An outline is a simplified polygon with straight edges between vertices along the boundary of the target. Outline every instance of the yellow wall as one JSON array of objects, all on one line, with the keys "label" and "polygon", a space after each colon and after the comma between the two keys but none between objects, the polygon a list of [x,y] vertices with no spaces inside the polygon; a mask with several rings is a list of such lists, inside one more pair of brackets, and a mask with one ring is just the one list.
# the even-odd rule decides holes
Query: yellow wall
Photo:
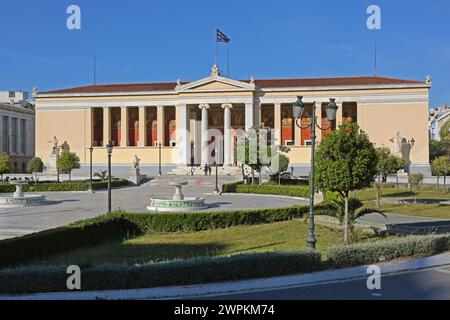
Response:
[{"label": "yellow wall", "polygon": [[50,111],[42,110],[36,110],[36,137],[35,141],[36,145],[36,156],[41,157],[44,163],[48,163],[51,152],[52,146],[48,141],[52,140],[55,135],[58,139],[60,145],[67,141],[71,151],[77,153],[82,163],[85,156],[85,147],[90,145],[90,134],[91,130],[90,125],[90,109],[86,110],[54,110]]}]

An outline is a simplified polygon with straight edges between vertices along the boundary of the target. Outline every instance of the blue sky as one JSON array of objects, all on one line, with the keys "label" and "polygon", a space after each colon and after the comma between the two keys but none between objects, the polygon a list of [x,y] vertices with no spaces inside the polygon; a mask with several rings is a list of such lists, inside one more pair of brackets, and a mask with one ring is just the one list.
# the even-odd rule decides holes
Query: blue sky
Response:
[{"label": "blue sky", "polygon": [[[95,0],[67,1],[63,0],[9,1],[3,0],[0,5],[2,16],[0,20],[0,89],[30,90],[35,85],[42,90],[93,84],[92,63],[94,52],[97,56],[97,83],[116,83],[191,80],[207,76],[214,59],[215,44],[214,31],[217,26],[231,38],[230,49],[231,76],[236,79],[280,77],[318,77],[370,75],[374,73],[373,61],[374,41],[378,43],[378,75],[423,80],[427,74],[433,75],[433,88],[431,92],[431,106],[450,102],[450,36],[448,20],[450,5],[449,0],[409,1],[322,0],[318,1],[294,0],[227,0],[117,1]],[[371,4],[380,5],[382,12],[382,30],[372,31],[366,28],[366,9]],[[71,30],[66,29],[66,8],[73,3],[81,7],[82,30]],[[221,46],[219,64],[226,70],[226,50]]]}]

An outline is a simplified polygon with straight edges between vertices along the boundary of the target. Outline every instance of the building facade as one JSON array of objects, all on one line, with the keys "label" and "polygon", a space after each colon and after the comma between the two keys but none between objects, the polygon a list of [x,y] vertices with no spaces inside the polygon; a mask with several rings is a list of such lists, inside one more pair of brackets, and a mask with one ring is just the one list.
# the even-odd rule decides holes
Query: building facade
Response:
[{"label": "building facade", "polygon": [[35,155],[35,111],[23,107],[19,104],[7,103],[0,103],[0,153],[9,155],[13,166],[14,173],[25,173],[28,161]]},{"label": "building facade", "polygon": [[[309,167],[311,129],[300,129],[294,123],[292,107],[298,96],[304,96],[304,102],[309,103],[301,122],[308,123],[311,117],[312,101],[316,101],[319,123],[326,128],[330,125],[325,115],[325,107],[330,98],[335,98],[339,107],[336,121],[329,130],[318,132],[318,140],[344,122],[351,120],[357,122],[376,145],[390,147],[394,152],[410,159],[413,168],[419,170],[428,168],[428,111],[430,82],[376,77],[326,78],[310,79],[258,79],[238,80],[222,77],[217,67],[213,66],[210,76],[193,82],[98,85],[36,93],[36,154],[48,163],[51,147],[48,142],[54,135],[72,151],[77,153],[84,164],[89,164],[89,145],[94,147],[93,164],[104,164],[107,158],[105,145],[110,141],[114,142],[113,162],[116,166],[130,164],[135,154],[141,159],[141,164],[154,165],[159,163],[159,149],[157,144],[162,143],[161,156],[162,163],[185,167],[218,161],[226,166],[236,166],[234,151],[237,134],[253,127],[269,128],[273,130],[273,138],[276,144],[289,146],[291,150],[288,155],[291,165]],[[213,147],[205,147],[219,135],[221,140]]]},{"label": "building facade", "polygon": [[449,121],[450,121],[450,106],[446,105],[443,105],[433,109],[430,112],[429,122],[429,126],[430,138],[434,140],[439,141],[441,140],[441,137],[440,132],[442,127]]}]

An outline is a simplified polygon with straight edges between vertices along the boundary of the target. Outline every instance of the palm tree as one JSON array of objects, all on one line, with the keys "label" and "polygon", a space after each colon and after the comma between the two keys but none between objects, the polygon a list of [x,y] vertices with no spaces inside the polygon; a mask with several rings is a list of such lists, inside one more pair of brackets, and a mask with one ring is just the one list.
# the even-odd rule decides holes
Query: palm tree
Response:
[{"label": "palm tree", "polygon": [[[383,213],[375,209],[371,208],[363,208],[364,204],[359,199],[353,198],[349,198],[348,201],[348,239],[351,244],[354,227],[358,219],[368,214],[377,213],[381,215],[386,218],[388,218]],[[345,215],[345,202],[338,200],[333,200],[336,211],[336,216],[341,224],[343,224]]]},{"label": "palm tree", "polygon": [[98,172],[93,175],[96,177],[98,177],[102,180],[100,181],[105,181],[107,178],[107,172],[105,169],[103,172],[102,170],[99,174]]}]

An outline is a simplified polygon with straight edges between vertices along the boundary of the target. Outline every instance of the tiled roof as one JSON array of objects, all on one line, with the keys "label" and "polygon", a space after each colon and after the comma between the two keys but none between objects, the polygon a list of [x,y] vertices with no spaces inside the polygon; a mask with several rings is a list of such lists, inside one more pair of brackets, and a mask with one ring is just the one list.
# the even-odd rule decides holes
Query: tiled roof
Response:
[{"label": "tiled roof", "polygon": [[[362,85],[390,85],[413,84],[424,85],[424,82],[412,80],[407,80],[382,77],[368,76],[370,77],[352,77],[326,78],[270,79],[255,79],[255,86],[262,88],[281,88],[304,87],[361,86]],[[163,83],[151,83],[129,84],[116,84],[94,85],[72,88],[43,92],[40,94],[56,94],[99,93],[137,92],[144,92],[171,91],[175,90],[176,82],[165,82]],[[239,80],[248,84],[251,80]],[[183,85],[189,82],[182,82]]]}]

